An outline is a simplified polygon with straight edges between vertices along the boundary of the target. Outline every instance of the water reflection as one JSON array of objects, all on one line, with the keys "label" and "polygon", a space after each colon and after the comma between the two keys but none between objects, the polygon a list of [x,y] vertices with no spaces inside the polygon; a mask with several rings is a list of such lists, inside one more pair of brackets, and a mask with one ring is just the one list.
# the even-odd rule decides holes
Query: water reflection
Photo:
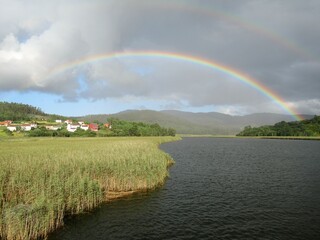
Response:
[{"label": "water reflection", "polygon": [[66,227],[52,235],[49,239],[259,239],[314,239],[320,235],[320,141],[298,141],[200,138],[188,138],[181,141],[162,145],[161,148],[173,156],[176,163],[170,170],[170,177],[163,187],[152,192],[139,194],[103,205],[94,212],[75,217],[66,221]]}]

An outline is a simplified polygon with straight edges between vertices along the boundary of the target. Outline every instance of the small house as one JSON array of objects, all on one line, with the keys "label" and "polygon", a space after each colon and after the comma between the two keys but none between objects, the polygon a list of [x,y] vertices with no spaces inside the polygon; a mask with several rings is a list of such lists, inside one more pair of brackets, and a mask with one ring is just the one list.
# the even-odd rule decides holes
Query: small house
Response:
[{"label": "small house", "polygon": [[7,128],[9,131],[14,132],[12,131],[17,131],[17,127],[15,126],[8,125]]},{"label": "small house", "polygon": [[45,129],[55,131],[59,129],[61,127],[57,126],[50,125],[45,127],[47,128]]},{"label": "small house", "polygon": [[98,128],[98,124],[94,123],[90,123],[89,125],[89,129],[92,131],[96,131],[94,132],[98,131],[99,127]]},{"label": "small house", "polygon": [[0,126],[8,126],[13,123],[12,122],[11,120],[10,120],[5,120],[7,121],[0,122]]},{"label": "small house", "polygon": [[72,124],[74,122],[72,120],[68,119],[69,120],[65,120],[64,123],[68,124]]},{"label": "small house", "polygon": [[22,124],[21,126],[21,130],[24,131],[31,131],[32,129],[32,128],[31,124]]},{"label": "small house", "polygon": [[86,131],[89,129],[89,125],[85,124],[83,124],[79,127],[82,129]]},{"label": "small house", "polygon": [[70,132],[75,132],[80,126],[81,125],[75,124],[68,124],[67,126],[67,130]]}]

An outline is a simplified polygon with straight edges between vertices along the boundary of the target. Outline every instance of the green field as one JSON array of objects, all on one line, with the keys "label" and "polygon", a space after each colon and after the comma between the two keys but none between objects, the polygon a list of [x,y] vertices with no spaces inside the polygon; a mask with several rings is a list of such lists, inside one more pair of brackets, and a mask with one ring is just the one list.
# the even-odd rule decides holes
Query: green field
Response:
[{"label": "green field", "polygon": [[19,139],[11,138],[0,141],[0,239],[33,239],[46,236],[50,232],[63,225],[63,220],[66,215],[77,214],[93,208],[118,192],[139,191],[153,189],[161,185],[168,175],[167,167],[172,163],[172,159],[165,153],[159,150],[158,145],[164,142],[178,140],[178,137],[155,137],[143,138],[138,138],[23,138]]}]

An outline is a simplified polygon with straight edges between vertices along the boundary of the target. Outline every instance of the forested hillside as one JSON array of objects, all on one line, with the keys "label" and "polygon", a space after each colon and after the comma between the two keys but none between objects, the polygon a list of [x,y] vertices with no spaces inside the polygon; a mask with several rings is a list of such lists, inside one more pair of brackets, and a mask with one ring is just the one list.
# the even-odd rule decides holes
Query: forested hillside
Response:
[{"label": "forested hillside", "polygon": [[0,121],[9,120],[15,121],[20,120],[18,121],[25,120],[30,120],[36,115],[46,115],[42,110],[36,107],[34,107],[30,105],[17,103],[1,102],[0,103]]},{"label": "forested hillside", "polygon": [[[146,126],[149,125],[154,127],[158,125],[168,130],[175,129],[177,133],[184,134],[205,134],[228,135],[233,135],[238,134],[240,136],[311,136],[319,134],[317,126],[313,125],[306,120],[302,123],[296,122],[290,122],[293,118],[289,115],[269,113],[258,113],[241,116],[233,116],[216,112],[200,113],[186,112],[169,110],[165,111],[139,110],[130,110],[113,114],[90,115],[79,117],[62,116],[49,114],[44,113],[41,109],[29,105],[16,103],[0,102],[0,121],[9,120],[16,121],[45,120],[54,122],[57,118],[63,120],[70,118],[76,121],[107,123],[109,118],[123,120],[129,122],[136,122],[134,126],[129,126],[129,124],[122,124],[123,131],[118,131],[114,128],[113,135],[127,135],[134,134],[143,135],[151,132],[142,128],[150,128]],[[302,115],[306,119],[313,119],[309,121],[316,121],[317,117],[314,118],[310,115]],[[142,127],[142,123],[148,125]],[[129,134],[127,129],[131,129]],[[240,132],[243,128],[245,130]],[[136,130],[138,127],[138,133]]]},{"label": "forested hillside", "polygon": [[282,121],[271,126],[252,127],[250,126],[245,127],[243,131],[236,135],[239,136],[320,136],[320,116],[314,116],[314,118],[308,120],[289,122]]},{"label": "forested hillside", "polygon": [[[60,121],[62,123],[56,123],[56,119],[63,120],[67,117],[56,115],[45,114],[41,109],[29,105],[17,103],[0,102],[0,121],[10,120],[16,123],[12,126],[16,129],[10,130],[3,126],[0,131],[6,136],[14,136],[13,131],[21,133],[22,132],[21,136],[38,137],[43,137],[47,136],[52,137],[93,137],[97,136],[101,137],[114,136],[175,136],[176,132],[173,128],[165,128],[156,123],[146,124],[148,123],[126,121],[117,119],[112,117],[101,122],[96,119],[83,123],[87,128],[81,128],[81,125],[75,119],[72,124],[76,127],[76,131],[69,131],[67,124]],[[25,123],[31,121],[37,125],[28,130],[22,128],[21,122]],[[96,122],[97,129],[93,131],[87,131],[90,123]],[[56,129],[52,130],[53,123]]]},{"label": "forested hillside", "polygon": [[115,118],[111,118],[107,120],[111,125],[112,127],[109,134],[111,136],[175,136],[176,132],[173,128],[165,128],[156,123],[154,124],[148,124],[140,122],[132,122],[121,120]]},{"label": "forested hillside", "polygon": [[[241,116],[233,116],[216,112],[200,113],[187,112],[170,110],[163,111],[141,110],[130,110],[109,115],[104,114],[96,115],[90,115],[82,117],[78,117],[77,119],[85,121],[93,121],[97,120],[101,122],[106,122],[108,118],[112,117],[127,121],[142,122],[152,124],[156,123],[163,127],[175,129],[179,134],[205,134],[228,135],[234,135],[240,132],[244,127],[249,125],[253,127],[257,127],[265,125],[271,125],[283,121],[292,121],[293,117],[289,115],[269,113],[258,113]],[[312,115],[303,115],[304,119],[309,119],[313,117]]]}]

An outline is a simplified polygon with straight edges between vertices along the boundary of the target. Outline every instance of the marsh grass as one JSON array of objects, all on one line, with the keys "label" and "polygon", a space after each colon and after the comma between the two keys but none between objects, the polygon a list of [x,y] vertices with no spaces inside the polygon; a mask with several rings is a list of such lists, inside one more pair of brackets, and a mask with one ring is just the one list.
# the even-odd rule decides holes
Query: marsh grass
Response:
[{"label": "marsh grass", "polygon": [[172,159],[165,153],[158,149],[158,145],[163,142],[176,140],[178,138],[168,137],[152,138],[93,138],[69,139],[65,138],[59,139],[17,139],[1,141],[0,146],[0,239],[28,239],[45,238],[50,232],[63,225],[64,216],[85,212],[95,207],[100,203],[108,199],[109,193],[145,190],[155,188],[163,183],[168,174],[167,167],[172,163]]}]

